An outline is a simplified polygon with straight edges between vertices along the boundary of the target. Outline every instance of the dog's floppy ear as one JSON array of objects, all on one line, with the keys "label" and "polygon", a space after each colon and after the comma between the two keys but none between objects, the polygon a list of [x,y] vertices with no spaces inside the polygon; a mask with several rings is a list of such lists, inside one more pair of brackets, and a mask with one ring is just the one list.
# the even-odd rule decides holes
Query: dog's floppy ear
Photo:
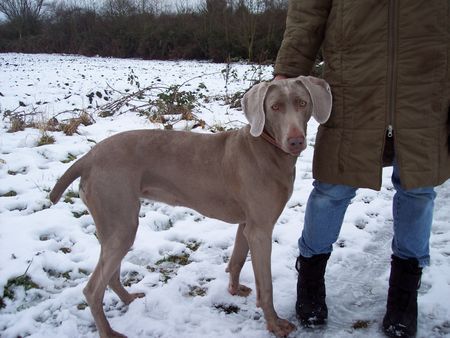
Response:
[{"label": "dog's floppy ear", "polygon": [[326,122],[330,116],[331,112],[332,104],[332,96],[330,87],[326,81],[315,77],[307,76],[300,76],[296,78],[296,81],[300,81],[305,87],[309,93],[313,104],[312,114],[316,121],[321,124]]},{"label": "dog's floppy ear", "polygon": [[262,82],[255,85],[248,91],[245,94],[241,101],[241,104],[245,115],[251,126],[250,133],[252,136],[257,137],[261,135],[264,128],[265,120],[264,102],[269,86],[269,82]]}]

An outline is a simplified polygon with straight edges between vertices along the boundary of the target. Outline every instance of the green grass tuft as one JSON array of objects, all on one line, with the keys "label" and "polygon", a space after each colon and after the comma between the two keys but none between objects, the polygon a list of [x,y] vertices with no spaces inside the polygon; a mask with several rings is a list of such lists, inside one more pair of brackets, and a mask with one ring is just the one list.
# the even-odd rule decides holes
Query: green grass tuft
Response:
[{"label": "green grass tuft", "polygon": [[25,290],[26,291],[33,289],[39,288],[39,287],[34,281],[33,283],[32,278],[25,274],[8,280],[7,284],[4,288],[3,298],[15,299],[14,298],[14,288],[22,286]]}]

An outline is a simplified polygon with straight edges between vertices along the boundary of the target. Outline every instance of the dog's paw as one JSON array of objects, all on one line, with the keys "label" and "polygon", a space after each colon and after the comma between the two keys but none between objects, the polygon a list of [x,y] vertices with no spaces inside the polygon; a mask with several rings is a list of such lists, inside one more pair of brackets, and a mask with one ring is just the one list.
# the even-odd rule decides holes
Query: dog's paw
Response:
[{"label": "dog's paw", "polygon": [[247,297],[251,293],[252,289],[244,285],[240,284],[236,287],[236,286],[229,285],[228,290],[231,295],[235,295],[243,297]]},{"label": "dog's paw", "polygon": [[126,338],[128,337],[118,332],[111,329],[106,334],[102,335],[99,336],[102,338]]},{"label": "dog's paw", "polygon": [[126,297],[128,298],[121,300],[127,305],[128,305],[136,299],[145,297],[145,293],[131,293]]},{"label": "dog's paw", "polygon": [[269,322],[267,323],[267,327],[268,331],[272,332],[276,337],[287,337],[290,333],[296,329],[295,325],[286,320],[281,318],[276,318],[278,319],[273,322]]}]

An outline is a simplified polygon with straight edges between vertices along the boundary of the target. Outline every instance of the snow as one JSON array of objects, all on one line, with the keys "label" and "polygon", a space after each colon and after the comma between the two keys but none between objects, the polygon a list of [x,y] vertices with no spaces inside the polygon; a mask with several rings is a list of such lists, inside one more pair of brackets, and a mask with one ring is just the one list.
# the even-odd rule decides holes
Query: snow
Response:
[{"label": "snow", "polygon": [[[96,123],[78,128],[79,133],[69,137],[61,132],[48,132],[56,138],[55,144],[36,146],[42,131],[30,128],[14,133],[7,132],[10,126],[8,118],[0,120],[0,257],[0,297],[6,289],[15,291],[12,299],[4,297],[5,308],[0,309],[0,336],[5,337],[97,337],[94,322],[81,292],[95,266],[100,251],[93,222],[79,198],[73,198],[73,204],[61,201],[54,206],[49,202],[48,191],[71,163],[64,163],[69,153],[77,157],[85,153],[98,141],[124,130],[162,127],[131,111],[106,118],[95,117]],[[107,290],[104,301],[106,314],[113,328],[132,337],[268,337],[261,309],[256,308],[255,291],[247,298],[233,297],[226,292],[228,277],[225,268],[232,251],[236,226],[202,216],[193,210],[144,201],[140,213],[140,225],[135,243],[122,264],[122,278],[131,292],[144,292],[146,296],[125,307],[111,290]],[[317,124],[312,120],[309,125],[308,147],[299,157],[293,195],[276,224],[273,236],[272,268],[275,306],[280,316],[297,324],[298,328],[290,337],[382,337],[380,326],[385,307],[390,264],[392,225],[391,202],[394,191],[390,181],[391,169],[384,169],[382,191],[360,189],[348,210],[340,236],[329,262],[326,275],[329,322],[325,328],[313,330],[299,327],[295,317],[297,240],[301,232],[307,198],[312,187],[312,154]],[[17,109],[21,101],[43,121],[62,111],[76,108],[90,111],[87,93],[113,88],[122,91],[134,88],[127,80],[132,69],[142,87],[159,77],[163,84],[169,85],[200,76],[192,81],[192,89],[203,81],[211,96],[224,95],[225,82],[221,72],[226,65],[188,61],[166,62],[58,55],[0,54],[0,112]],[[419,294],[419,312],[418,337],[450,337],[450,181],[439,187],[431,239],[431,266],[425,269]],[[207,101],[194,113],[209,126],[240,127],[246,122],[242,112],[227,106],[220,99]],[[252,65],[234,64],[237,77],[228,82],[230,92],[248,88]],[[22,286],[7,287],[8,281],[26,274],[38,286],[27,290]],[[241,282],[255,289],[253,273],[249,257],[242,271]],[[169,256],[188,257],[188,262],[167,262]],[[189,123],[176,123],[174,129],[189,129]],[[271,67],[264,67],[263,72],[270,79]],[[354,328],[357,321],[363,321],[365,328]],[[94,105],[105,104],[104,100],[96,97]],[[16,192],[15,196],[3,196],[10,191]],[[69,189],[78,192],[77,183]],[[192,132],[210,132],[196,129]],[[115,91],[111,97],[119,98]]]}]

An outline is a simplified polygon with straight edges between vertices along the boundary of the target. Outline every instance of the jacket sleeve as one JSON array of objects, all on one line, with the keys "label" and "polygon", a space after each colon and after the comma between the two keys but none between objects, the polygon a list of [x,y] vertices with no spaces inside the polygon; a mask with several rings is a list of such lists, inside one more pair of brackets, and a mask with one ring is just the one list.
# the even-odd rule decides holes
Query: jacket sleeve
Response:
[{"label": "jacket sleeve", "polygon": [[286,27],[282,43],[277,56],[274,72],[275,75],[284,75],[290,77],[295,77],[301,75],[309,75],[314,64],[318,51],[321,46],[324,37],[327,21],[331,6],[333,0],[290,0],[287,15]]}]

